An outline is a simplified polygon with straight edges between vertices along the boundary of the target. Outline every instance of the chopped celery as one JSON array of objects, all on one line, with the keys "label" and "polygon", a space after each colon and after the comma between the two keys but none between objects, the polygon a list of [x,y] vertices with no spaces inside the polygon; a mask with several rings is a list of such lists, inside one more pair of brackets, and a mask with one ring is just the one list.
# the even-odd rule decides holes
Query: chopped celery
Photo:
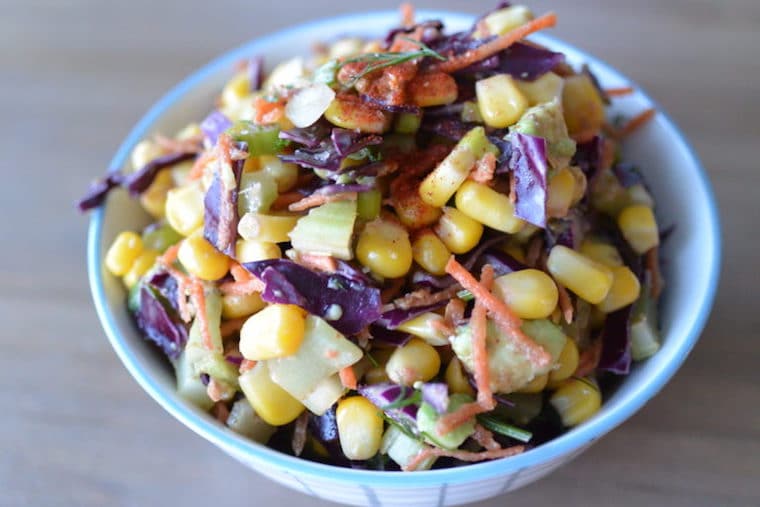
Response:
[{"label": "chopped celery", "polygon": [[422,118],[421,114],[409,113],[401,113],[396,116],[394,130],[401,134],[414,134],[419,130]]},{"label": "chopped celery", "polygon": [[259,125],[249,121],[238,121],[226,131],[234,140],[245,142],[247,146],[249,157],[265,155],[274,155],[282,152],[283,148],[287,146],[289,142],[279,138],[280,127],[273,125]]},{"label": "chopped celery", "polygon": [[301,401],[310,412],[318,416],[322,415],[328,410],[342,397],[346,390],[342,384],[337,374],[327,377],[316,386],[312,393]]},{"label": "chopped celery", "polygon": [[144,248],[156,250],[162,253],[171,246],[179,242],[183,237],[167,224],[163,224],[158,226],[152,226],[145,229],[142,235],[142,239]]},{"label": "chopped celery", "polygon": [[244,173],[241,178],[238,195],[238,210],[240,217],[250,212],[257,213],[266,213],[278,195],[278,190],[277,183],[272,175],[264,171]]},{"label": "chopped celery", "polygon": [[[407,466],[409,462],[428,446],[420,441],[409,436],[404,431],[394,424],[389,424],[381,443],[380,453],[387,455],[401,467]],[[431,456],[422,462],[417,468],[417,470],[425,470],[430,469],[436,460],[436,456]]]},{"label": "chopped celery", "polygon": [[185,351],[179,357],[174,365],[177,382],[177,391],[180,397],[203,410],[208,410],[214,404],[207,394],[206,387],[200,379],[200,375],[191,363],[187,351]]},{"label": "chopped celery", "polygon": [[259,443],[266,443],[276,431],[276,427],[267,423],[259,416],[255,412],[248,400],[244,398],[235,402],[226,421],[226,425],[231,429],[236,432]]},{"label": "chopped celery", "polygon": [[660,347],[660,338],[659,331],[657,327],[657,307],[656,300],[650,296],[651,287],[649,283],[645,283],[642,288],[640,297],[632,309],[630,333],[631,347],[631,356],[634,361],[640,361],[649,357],[656,353]]},{"label": "chopped celery", "polygon": [[357,201],[357,211],[359,218],[369,221],[376,219],[379,216],[382,204],[382,195],[379,189],[373,189],[368,191],[359,193]]},{"label": "chopped celery", "polygon": [[553,358],[553,362],[557,361],[566,342],[567,338],[561,328],[546,319],[539,319],[535,320],[525,320],[521,327],[522,331],[547,350]]},{"label": "chopped celery", "polygon": [[483,123],[483,121],[477,102],[473,101],[464,101],[461,113],[461,121],[468,123]]},{"label": "chopped celery", "polygon": [[[458,448],[475,430],[475,425],[476,421],[474,416],[469,419],[448,433],[442,434],[437,430],[437,424],[441,416],[429,403],[422,402],[417,413],[417,425],[421,433],[425,434],[432,443],[439,447],[453,450]],[[472,397],[466,394],[456,393],[450,396],[447,413],[451,413],[455,411],[463,405],[474,401]]]},{"label": "chopped celery", "polygon": [[353,256],[351,244],[357,213],[357,201],[339,201],[327,203],[315,208],[311,209],[307,216],[300,218],[295,227],[289,234],[293,248],[301,252],[328,255],[345,260],[351,260]]}]

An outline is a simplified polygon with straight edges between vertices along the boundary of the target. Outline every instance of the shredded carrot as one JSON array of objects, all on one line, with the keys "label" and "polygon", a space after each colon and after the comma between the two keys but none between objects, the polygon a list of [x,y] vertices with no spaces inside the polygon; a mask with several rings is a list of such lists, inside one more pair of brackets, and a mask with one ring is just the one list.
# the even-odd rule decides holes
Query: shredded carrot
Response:
[{"label": "shredded carrot", "polygon": [[492,152],[488,152],[480,158],[471,172],[468,178],[474,181],[485,184],[489,182],[493,179],[496,167],[496,157]]},{"label": "shredded carrot", "polygon": [[222,423],[226,423],[226,422],[229,417],[230,413],[229,409],[226,404],[222,401],[217,401],[212,407],[210,411],[214,418]]},{"label": "shredded carrot", "polygon": [[449,58],[447,61],[433,65],[430,70],[451,73],[458,71],[508,48],[525,37],[533,33],[543,29],[555,26],[557,22],[557,17],[555,13],[550,12],[527,23],[474,49],[467,51],[460,55]]},{"label": "shredded carrot", "polygon": [[259,124],[270,124],[278,122],[284,116],[284,102],[281,100],[271,102],[261,97],[255,97],[253,104],[254,111],[253,122]]},{"label": "shredded carrot", "polygon": [[169,266],[177,260],[178,256],[178,252],[181,245],[181,241],[171,246],[163,253],[159,259],[159,262],[165,266]]},{"label": "shredded carrot", "polygon": [[224,396],[224,391],[221,385],[212,377],[208,381],[206,392],[210,399],[215,402],[218,402],[222,400]]},{"label": "shredded carrot", "polygon": [[294,192],[287,192],[279,195],[272,204],[271,207],[272,210],[283,210],[287,209],[290,205],[299,201],[305,197],[301,193],[293,191]]},{"label": "shredded carrot", "polygon": [[256,292],[262,292],[265,288],[264,283],[243,267],[237,261],[231,265],[230,272],[235,280],[222,283],[219,288],[222,293],[228,295],[236,295],[240,296],[249,295]]},{"label": "shredded carrot", "polygon": [[579,377],[584,377],[592,373],[596,368],[601,357],[602,342],[601,339],[597,339],[590,347],[581,352],[577,369],[574,373],[574,376]]},{"label": "shredded carrot", "polygon": [[445,321],[453,328],[464,320],[465,306],[464,302],[460,299],[456,298],[452,298],[445,308],[444,315]]},{"label": "shredded carrot", "polygon": [[539,368],[548,367],[551,363],[551,357],[544,348],[537,344],[530,338],[524,334],[520,328],[522,321],[506,305],[503,301],[497,298],[481,284],[452,256],[446,266],[446,271],[458,281],[464,288],[469,290],[488,310],[496,322],[512,339],[517,347],[522,349],[529,361]]},{"label": "shredded carrot", "polygon": [[337,269],[337,261],[331,256],[327,255],[298,253],[295,260],[300,264],[308,268],[324,272],[331,273],[335,272]]},{"label": "shredded carrot", "polygon": [[187,300],[187,292],[192,283],[191,278],[173,267],[173,263],[176,261],[181,242],[168,248],[159,258],[157,262],[177,281],[177,290],[178,312],[183,322],[190,322],[192,315]]},{"label": "shredded carrot", "polygon": [[205,168],[211,161],[215,159],[217,155],[212,151],[208,151],[201,154],[195,161],[193,165],[188,174],[188,180],[196,180],[201,178],[203,174]]},{"label": "shredded carrot", "polygon": [[444,319],[445,320],[432,320],[428,325],[433,329],[439,331],[445,335],[450,336],[455,334],[455,326],[452,325]]},{"label": "shredded carrot", "polygon": [[405,471],[414,471],[428,458],[433,456],[444,457],[452,457],[462,461],[473,462],[503,458],[513,456],[521,453],[526,450],[526,446],[522,445],[519,445],[501,449],[490,450],[479,452],[474,452],[459,450],[451,451],[439,448],[431,447],[426,448],[419,452],[415,457],[411,459],[403,469]]},{"label": "shredded carrot", "polygon": [[241,374],[246,372],[254,368],[256,364],[256,361],[245,359],[243,359],[240,366],[239,371]]},{"label": "shredded carrot", "polygon": [[557,286],[559,299],[558,298],[558,303],[563,315],[564,319],[567,324],[572,324],[574,317],[574,310],[570,296],[566,288],[555,281],[555,285]]},{"label": "shredded carrot", "polygon": [[650,284],[651,282],[650,293],[651,297],[657,299],[662,291],[663,285],[662,277],[660,272],[659,259],[659,247],[655,246],[646,253],[646,266],[651,275]]},{"label": "shredded carrot", "polygon": [[456,295],[460,288],[457,284],[446,289],[433,293],[427,288],[417,290],[407,294],[402,297],[395,300],[384,308],[383,311],[391,310],[395,308],[404,309],[409,309],[413,307],[431,305],[442,301],[449,300]]},{"label": "shredded carrot", "polygon": [[243,325],[248,318],[244,317],[242,318],[232,319],[226,320],[221,324],[220,331],[222,337],[227,337],[239,332]]},{"label": "shredded carrot", "polygon": [[348,389],[354,390],[357,389],[357,384],[358,384],[355,372],[351,365],[342,368],[339,372],[339,377],[342,385]]},{"label": "shredded carrot", "polygon": [[[492,410],[495,405],[490,385],[490,373],[487,349],[487,309],[482,300],[476,299],[471,318],[474,371],[477,390],[477,400],[485,410]],[[493,284],[494,274],[493,268],[489,263],[483,267],[480,285],[490,293],[491,288]]]},{"label": "shredded carrot", "polygon": [[190,287],[191,295],[196,311],[196,318],[199,322],[202,340],[204,347],[208,350],[213,350],[214,346],[213,339],[211,335],[206,309],[206,302],[203,284],[199,280],[194,280]]},{"label": "shredded carrot", "polygon": [[656,114],[656,109],[651,108],[644,111],[630,120],[627,124],[622,127],[617,133],[619,138],[623,138],[632,134],[653,118]]},{"label": "shredded carrot", "polygon": [[415,12],[414,7],[411,3],[403,3],[400,7],[402,22],[402,26],[406,27],[410,27],[414,25],[415,16]]},{"label": "shredded carrot", "polygon": [[478,401],[475,402],[467,403],[460,406],[456,411],[443,415],[436,424],[436,430],[439,434],[444,435],[454,430],[475,416],[489,410],[483,407]]},{"label": "shredded carrot", "polygon": [[501,445],[495,440],[491,431],[485,428],[479,424],[475,424],[475,431],[472,436],[475,441],[484,448],[489,451],[501,449]]},{"label": "shredded carrot", "polygon": [[618,97],[627,95],[632,94],[636,91],[631,87],[618,87],[616,88],[610,88],[604,90],[605,94],[610,97]]},{"label": "shredded carrot", "polygon": [[347,200],[356,200],[358,195],[357,192],[341,192],[330,195],[313,194],[303,198],[300,200],[287,206],[289,211],[303,211],[326,203]]}]

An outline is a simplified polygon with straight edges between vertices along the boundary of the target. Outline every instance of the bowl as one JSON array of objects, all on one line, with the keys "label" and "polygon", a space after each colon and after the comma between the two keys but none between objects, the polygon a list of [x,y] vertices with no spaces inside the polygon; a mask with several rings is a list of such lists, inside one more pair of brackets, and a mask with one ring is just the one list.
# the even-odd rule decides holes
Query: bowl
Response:
[{"label": "bowl", "polygon": [[[608,432],[625,421],[657,393],[676,372],[696,342],[710,311],[719,277],[720,241],[718,211],[706,173],[679,129],[651,99],[623,75],[601,61],[551,37],[540,34],[531,39],[566,54],[573,66],[588,63],[605,87],[635,86],[636,93],[614,103],[613,112],[631,116],[648,107],[656,107],[660,113],[647,125],[628,139],[623,151],[626,159],[642,167],[658,205],[659,224],[676,226],[662,248],[667,286],[661,304],[663,343],[660,351],[650,359],[635,365],[630,375],[607,398],[601,410],[592,418],[555,439],[515,457],[457,468],[409,473],[365,471],[330,466],[289,456],[248,440],[223,427],[210,416],[182,400],[175,392],[174,372],[154,348],[140,337],[127,311],[123,285],[103,269],[103,253],[119,231],[144,227],[149,220],[138,204],[118,190],[92,215],[88,240],[88,274],[98,316],[114,349],[133,377],[151,397],[188,428],[252,469],[282,484],[312,496],[348,504],[378,506],[411,505],[457,505],[503,494],[539,479],[575,457]],[[399,21],[397,12],[369,12],[316,21],[262,37],[222,55],[181,82],[149,110],[124,141],[111,162],[112,169],[124,166],[134,145],[146,136],[158,132],[172,132],[189,122],[204,117],[239,58],[262,53],[270,63],[294,55],[294,48],[309,48],[312,42],[328,39],[337,34],[359,34],[380,36]],[[421,10],[420,19],[442,19],[449,30],[463,30],[475,19],[467,14]]]}]

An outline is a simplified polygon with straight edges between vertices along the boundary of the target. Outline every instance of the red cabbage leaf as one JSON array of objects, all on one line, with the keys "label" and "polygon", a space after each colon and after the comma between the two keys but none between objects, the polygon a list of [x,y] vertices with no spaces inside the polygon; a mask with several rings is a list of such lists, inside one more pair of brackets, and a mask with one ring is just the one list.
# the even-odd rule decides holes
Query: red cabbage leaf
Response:
[{"label": "red cabbage leaf", "polygon": [[541,228],[546,227],[546,218],[547,180],[548,164],[546,156],[546,142],[543,138],[515,132],[511,134],[512,152],[510,164],[514,180],[515,208],[515,216]]}]

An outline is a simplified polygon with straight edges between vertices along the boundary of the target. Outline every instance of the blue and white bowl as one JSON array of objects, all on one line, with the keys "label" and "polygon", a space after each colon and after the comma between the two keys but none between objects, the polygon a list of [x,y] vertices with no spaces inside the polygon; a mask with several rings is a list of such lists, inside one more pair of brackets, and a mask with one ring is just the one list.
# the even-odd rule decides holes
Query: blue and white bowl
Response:
[{"label": "blue and white bowl", "polygon": [[[426,506],[457,505],[503,494],[541,478],[587,449],[591,444],[634,414],[666,384],[683,362],[697,340],[709,314],[718,281],[720,258],[720,237],[718,211],[706,173],[679,129],[647,95],[640,91],[614,103],[614,112],[631,116],[648,107],[657,107],[659,115],[624,144],[625,159],[637,164],[646,175],[658,205],[659,224],[676,227],[664,246],[666,288],[661,307],[663,342],[661,350],[649,360],[636,365],[620,387],[606,399],[601,410],[594,417],[557,438],[516,457],[457,468],[412,473],[363,471],[325,465],[289,456],[246,439],[217,423],[213,418],[181,399],[176,393],[174,374],[164,359],[140,337],[128,313],[122,283],[103,270],[103,253],[119,231],[140,228],[149,222],[141,207],[120,191],[111,196],[105,205],[93,213],[89,231],[88,260],[90,284],[97,312],[111,344],[130,373],[147,393],[182,423],[253,470],[305,494],[347,504],[378,506]],[[172,132],[205,115],[239,59],[257,54],[265,55],[268,63],[280,61],[310,47],[313,42],[332,38],[337,34],[382,35],[399,21],[397,12],[375,12],[332,18],[294,27],[253,41],[212,61],[175,87],[147,112],[123,143],[110,164],[118,169],[126,164],[130,151],[142,138],[157,132]],[[604,87],[636,86],[611,67],[573,47],[544,35],[535,35],[534,41],[566,54],[573,66],[588,63]],[[442,19],[449,30],[463,30],[473,22],[473,16],[447,12],[421,11],[420,19]]]}]

